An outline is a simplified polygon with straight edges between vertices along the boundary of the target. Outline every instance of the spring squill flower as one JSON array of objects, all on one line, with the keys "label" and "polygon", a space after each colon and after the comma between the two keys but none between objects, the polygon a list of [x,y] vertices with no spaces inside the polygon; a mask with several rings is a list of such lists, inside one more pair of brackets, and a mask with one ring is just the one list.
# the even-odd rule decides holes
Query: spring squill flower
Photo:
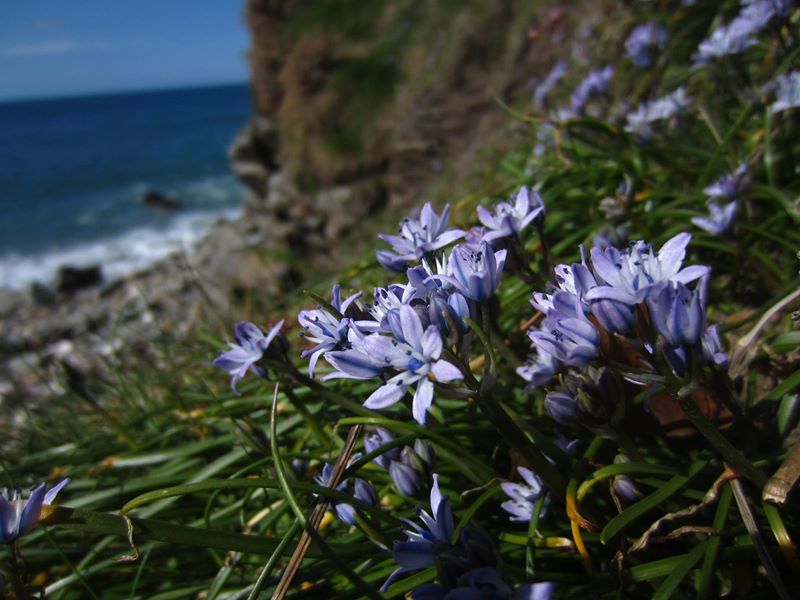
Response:
[{"label": "spring squill flower", "polygon": [[[353,485],[353,497],[361,502],[371,506],[376,506],[378,503],[378,496],[372,485],[368,482],[360,478],[356,478]],[[350,525],[355,525],[357,521],[357,509],[350,504],[339,501],[331,501],[331,505],[337,517],[344,523]],[[325,463],[321,472],[314,477],[316,483],[321,486],[327,487],[334,467],[330,463]],[[347,482],[342,482],[337,486],[336,491],[343,492],[347,492],[349,487]],[[358,459],[361,455],[356,455],[351,458],[351,463]]]},{"label": "spring squill flower", "polygon": [[483,241],[490,242],[500,238],[517,235],[531,224],[539,222],[544,219],[545,213],[544,203],[538,192],[522,185],[513,199],[513,203],[504,201],[498,202],[492,213],[482,206],[478,206],[477,211],[481,223],[489,230],[483,237]]},{"label": "spring squill flower", "polygon": [[59,492],[69,483],[70,479],[64,479],[47,491],[46,483],[41,483],[32,490],[27,500],[22,500],[19,488],[5,494],[0,494],[0,543],[7,544],[13,542],[32,529],[38,522],[44,505],[51,505]]},{"label": "spring squill flower", "polygon": [[343,317],[349,306],[361,296],[361,292],[351,295],[342,302],[340,285],[335,285],[332,290],[332,297],[331,304],[342,317],[334,315],[322,307],[312,310],[299,311],[297,321],[305,330],[305,338],[316,344],[314,348],[304,351],[301,355],[302,359],[310,355],[309,368],[309,375],[313,378],[315,366],[320,356],[326,352],[336,349],[341,349],[347,345],[347,332],[352,323],[351,319]]},{"label": "spring squill flower", "polygon": [[505,482],[501,484],[502,490],[510,499],[501,504],[501,508],[510,514],[510,522],[526,522],[530,521],[536,500],[541,496],[544,491],[541,479],[529,469],[521,466],[516,469],[523,479],[524,483]]},{"label": "spring squill flower", "polygon": [[282,327],[284,320],[280,320],[265,336],[263,331],[257,326],[252,323],[244,321],[237,324],[234,330],[235,342],[228,342],[230,349],[226,351],[221,351],[218,357],[213,361],[214,365],[226,371],[232,376],[231,387],[235,394],[239,394],[236,385],[246,373],[248,369],[252,369],[257,376],[262,377],[266,374],[263,369],[255,364],[263,355]]},{"label": "spring squill flower", "polygon": [[652,63],[653,59],[652,53],[654,49],[664,49],[667,39],[667,33],[664,27],[655,23],[650,22],[637,26],[625,41],[626,57],[639,67],[647,67]]},{"label": "spring squill flower", "polygon": [[542,110],[545,105],[545,101],[549,93],[567,72],[567,61],[562,59],[556,62],[542,82],[536,88],[533,97],[533,105],[536,110]]},{"label": "spring squill flower", "polygon": [[324,378],[370,379],[385,371],[400,371],[369,396],[363,405],[368,408],[378,409],[387,407],[399,401],[412,385],[416,385],[412,410],[415,419],[421,424],[425,423],[427,410],[433,399],[434,384],[428,377],[430,373],[440,382],[444,383],[464,378],[462,372],[451,363],[440,358],[443,347],[440,333],[437,327],[429,326],[424,330],[419,315],[411,306],[402,305],[399,310],[400,327],[402,331],[402,341],[392,337],[375,333],[357,339],[352,329],[349,335],[353,349],[326,353],[325,358],[337,371]]},{"label": "spring squill flower", "polygon": [[711,198],[731,200],[736,198],[748,189],[750,184],[750,178],[748,172],[749,168],[746,162],[740,165],[734,172],[723,175],[711,185],[703,189],[703,192]]},{"label": "spring squill flower", "polygon": [[417,513],[424,526],[420,526],[411,521],[405,521],[411,529],[402,530],[407,539],[394,544],[392,553],[395,560],[401,567],[393,572],[382,587],[380,591],[385,591],[393,580],[402,573],[429,567],[435,565],[436,559],[436,547],[441,546],[450,546],[455,528],[453,516],[448,497],[441,494],[438,474],[433,474],[433,484],[430,494],[430,513],[419,508]]},{"label": "spring squill flower", "polygon": [[738,201],[736,200],[722,206],[711,200],[707,205],[709,212],[708,216],[696,217],[690,218],[693,224],[714,236],[719,236],[728,231],[733,223],[736,214],[738,210]]},{"label": "spring squill flower", "polygon": [[652,325],[670,346],[676,348],[686,345],[694,345],[699,341],[705,328],[705,309],[698,290],[691,291],[683,284],[679,282],[664,282],[654,287],[647,300],[647,304]]},{"label": "spring squill flower", "polygon": [[544,321],[542,330],[530,330],[529,335],[539,350],[551,355],[566,366],[581,367],[588,365],[599,353],[599,346],[600,338],[598,330],[586,318],[566,318],[555,321],[547,317]]},{"label": "spring squill flower", "polygon": [[680,87],[671,93],[651,101],[642,103],[626,116],[627,123],[624,127],[626,131],[646,140],[652,136],[652,123],[673,118],[689,105],[691,98],[686,95],[685,88]]},{"label": "spring squill flower", "polygon": [[582,116],[586,105],[592,97],[606,92],[614,72],[614,68],[609,65],[601,69],[592,70],[578,85],[573,92],[570,98],[570,116]]},{"label": "spring squill flower", "polygon": [[668,240],[656,254],[651,246],[642,241],[637,242],[629,249],[622,251],[612,248],[602,250],[596,247],[591,250],[591,261],[595,274],[606,284],[587,291],[586,299],[590,301],[602,298],[606,298],[630,304],[637,304],[643,301],[649,294],[653,285],[662,281],[674,281],[686,284],[708,274],[710,270],[708,266],[697,265],[681,268],[691,235],[683,232]]},{"label": "spring squill flower", "polygon": [[536,356],[531,356],[528,360],[516,369],[518,375],[528,382],[527,388],[533,389],[541,387],[549,382],[556,374],[560,368],[560,364],[554,356],[538,348],[534,342],[534,348],[536,352]]},{"label": "spring squill flower", "polygon": [[399,261],[407,261],[416,260],[439,249],[464,236],[464,232],[457,229],[447,229],[450,208],[447,204],[440,215],[435,213],[430,203],[426,203],[423,208],[418,219],[408,217],[402,221],[398,237],[381,233],[378,237],[391,245],[396,255],[390,256],[385,250],[379,258],[382,265],[395,267],[399,266]]},{"label": "spring squill flower", "polygon": [[400,319],[404,342],[383,335],[375,334],[365,337],[364,345],[368,353],[379,361],[401,372],[390,379],[365,401],[364,406],[373,409],[385,408],[399,401],[405,394],[410,386],[416,384],[412,407],[413,417],[421,424],[425,423],[427,410],[433,399],[434,384],[427,376],[432,373],[437,380],[444,383],[464,378],[462,372],[451,363],[440,358],[443,346],[440,333],[437,327],[431,326],[424,330],[419,316],[414,309],[404,304],[400,309]]},{"label": "spring squill flower", "polygon": [[800,107],[800,71],[794,71],[781,75],[767,85],[775,90],[775,100],[770,107],[770,112],[775,113],[781,112],[788,109]]},{"label": "spring squill flower", "polygon": [[435,275],[431,277],[450,283],[467,298],[480,302],[489,299],[494,293],[498,285],[505,263],[507,251],[505,249],[494,252],[486,242],[482,242],[479,251],[474,251],[463,245],[456,246],[451,253],[448,263],[448,275]]}]

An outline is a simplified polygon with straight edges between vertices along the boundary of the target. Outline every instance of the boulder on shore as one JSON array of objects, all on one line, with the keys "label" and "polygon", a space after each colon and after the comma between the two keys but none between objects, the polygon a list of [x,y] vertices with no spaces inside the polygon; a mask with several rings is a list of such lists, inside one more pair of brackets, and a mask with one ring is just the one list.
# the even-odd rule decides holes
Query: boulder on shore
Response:
[{"label": "boulder on shore", "polygon": [[56,290],[60,293],[70,294],[83,289],[99,285],[103,280],[102,270],[100,265],[93,265],[86,267],[63,266],[58,269]]},{"label": "boulder on shore", "polygon": [[147,206],[167,211],[174,211],[181,208],[181,204],[179,200],[170,197],[156,190],[148,190],[143,194],[142,201]]}]

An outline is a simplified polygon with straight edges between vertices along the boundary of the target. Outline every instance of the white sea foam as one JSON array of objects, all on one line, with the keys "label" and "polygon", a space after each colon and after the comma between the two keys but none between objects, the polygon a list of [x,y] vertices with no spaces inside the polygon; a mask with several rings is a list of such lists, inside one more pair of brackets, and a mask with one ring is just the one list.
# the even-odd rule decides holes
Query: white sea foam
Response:
[{"label": "white sea foam", "polygon": [[241,213],[241,207],[201,212],[195,211],[177,215],[168,228],[143,227],[132,229],[118,236],[102,239],[68,247],[53,249],[39,255],[25,255],[10,253],[0,256],[0,287],[22,290],[35,281],[52,284],[60,267],[65,266],[83,267],[98,264],[102,266],[104,281],[110,281],[146,268],[161,259],[176,251],[190,252],[195,243],[205,235],[214,223],[220,219],[236,219]]}]

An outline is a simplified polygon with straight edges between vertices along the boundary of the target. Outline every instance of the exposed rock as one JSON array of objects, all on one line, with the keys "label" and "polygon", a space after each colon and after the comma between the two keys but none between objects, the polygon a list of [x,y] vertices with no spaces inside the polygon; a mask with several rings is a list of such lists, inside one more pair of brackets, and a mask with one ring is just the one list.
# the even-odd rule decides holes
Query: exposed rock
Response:
[{"label": "exposed rock", "polygon": [[172,212],[179,209],[183,206],[180,201],[174,198],[168,196],[163,193],[156,190],[146,190],[142,197],[142,202],[146,205],[150,207],[165,211]]},{"label": "exposed rock", "polygon": [[86,267],[81,267],[63,266],[58,269],[56,290],[61,293],[70,294],[82,289],[96,286],[103,282],[102,268],[99,264]]},{"label": "exposed rock", "polygon": [[42,306],[53,306],[57,300],[57,296],[53,289],[41,282],[35,281],[30,286],[30,296],[37,305]]},{"label": "exposed rock", "polygon": [[0,288],[0,317],[6,318],[7,317],[19,309],[26,301],[25,295],[17,291]]},{"label": "exposed rock", "polygon": [[277,167],[277,131],[272,121],[266,117],[255,115],[235,137],[228,151],[228,157],[234,173],[241,182],[245,184],[256,198],[263,199],[266,192],[269,176]]}]

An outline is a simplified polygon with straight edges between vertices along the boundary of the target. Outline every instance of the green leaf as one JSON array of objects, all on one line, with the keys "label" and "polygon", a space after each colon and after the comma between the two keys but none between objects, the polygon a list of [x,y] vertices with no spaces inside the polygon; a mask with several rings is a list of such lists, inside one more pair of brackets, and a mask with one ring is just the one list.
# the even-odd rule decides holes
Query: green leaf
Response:
[{"label": "green leaf", "polygon": [[647,513],[658,508],[668,499],[683,489],[686,484],[706,466],[708,462],[696,462],[690,468],[687,476],[676,475],[653,493],[634,504],[612,519],[608,523],[602,531],[600,537],[603,544],[607,543],[626,527]]},{"label": "green leaf", "polygon": [[772,339],[772,341],[768,344],[777,352],[787,353],[800,346],[800,331],[791,331],[779,335]]},{"label": "green leaf", "polygon": [[689,572],[705,553],[707,542],[703,541],[696,546],[688,553],[681,560],[675,567],[653,596],[653,600],[669,600],[674,592]]},{"label": "green leaf", "polygon": [[[701,600],[707,596],[713,578],[717,557],[723,541],[722,537],[716,536],[708,540],[704,561],[698,576],[697,587],[697,598]],[[725,485],[721,492],[717,508],[712,526],[720,531],[724,531],[727,518],[732,499],[732,492],[729,485]]]},{"label": "green leaf", "polygon": [[629,462],[609,465],[601,468],[593,472],[591,477],[582,483],[579,487],[577,493],[577,498],[580,502],[595,484],[608,478],[624,474],[657,475],[677,475],[677,469],[660,465],[645,463]]},{"label": "green leaf", "polygon": [[[129,522],[132,527],[134,542],[150,540],[202,548],[212,548],[225,551],[235,551],[266,555],[271,555],[277,548],[281,540],[260,535],[247,535],[220,530],[178,525],[165,521],[123,516],[61,506],[52,506],[51,511],[42,522],[53,526],[69,528],[92,534],[127,537]],[[332,543],[331,548],[341,556],[356,556],[372,550],[372,544]],[[309,555],[320,557],[321,553],[313,548]]]},{"label": "green leaf", "polygon": [[766,400],[777,400],[786,394],[792,391],[797,387],[800,386],[800,368],[787,378],[769,392],[764,398]]}]

